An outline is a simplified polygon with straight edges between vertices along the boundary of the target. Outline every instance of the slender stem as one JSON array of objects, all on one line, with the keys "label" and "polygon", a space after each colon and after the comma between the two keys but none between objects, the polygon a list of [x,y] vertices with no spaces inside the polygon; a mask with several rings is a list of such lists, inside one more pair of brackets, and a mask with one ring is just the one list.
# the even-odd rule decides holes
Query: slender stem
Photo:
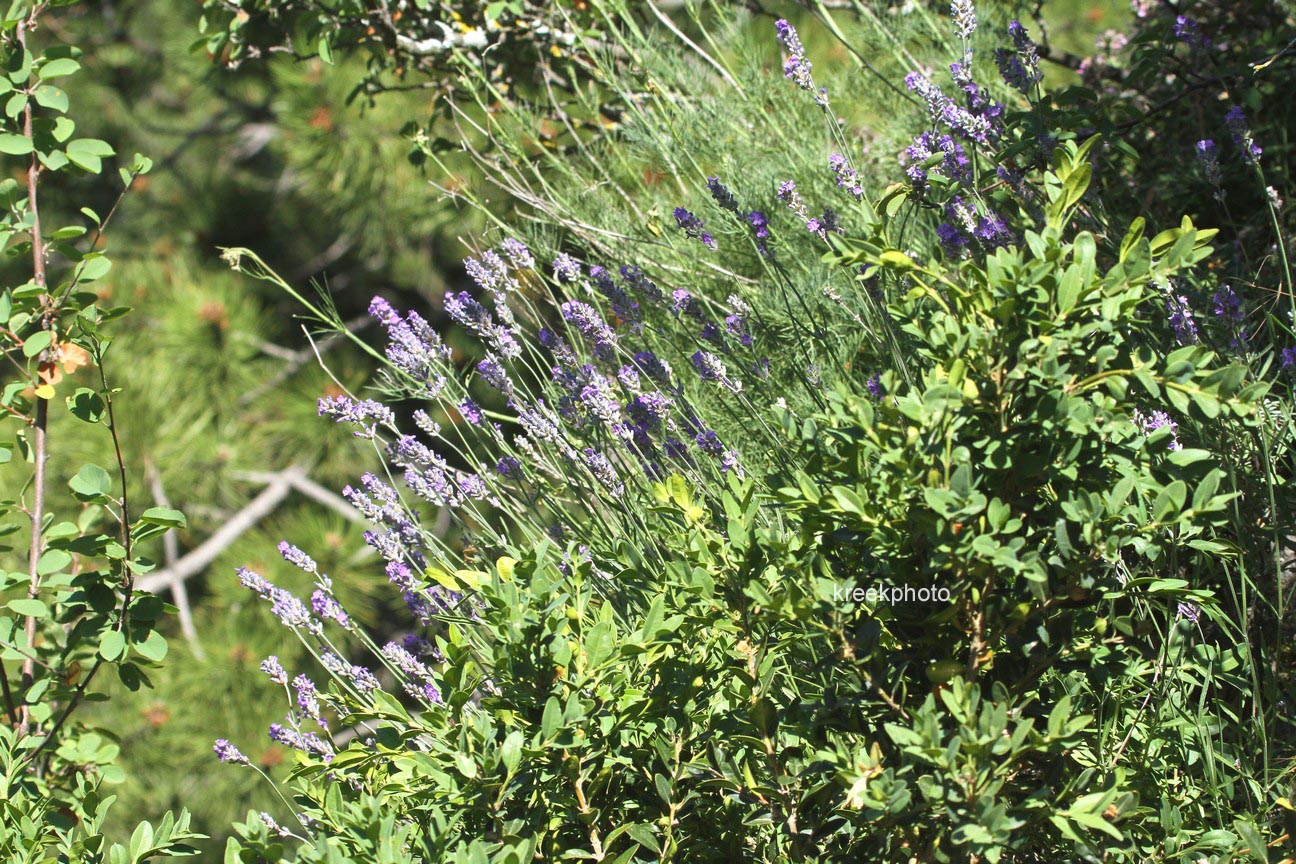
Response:
[{"label": "slender stem", "polygon": [[[47,455],[48,400],[37,395],[35,422],[33,426],[34,465],[32,522],[29,561],[29,576],[28,599],[36,599],[40,588],[39,562],[41,555],[45,500],[45,466]],[[27,210],[31,217],[30,237],[32,254],[33,282],[44,292],[46,288],[45,252],[38,206],[38,185],[40,165],[34,146],[27,172],[28,201]],[[38,5],[17,28],[17,42],[26,51],[27,33],[41,9]],[[23,661],[19,688],[24,692],[32,685],[35,667],[33,659],[29,657]],[[30,141],[33,137],[33,110],[30,98],[23,111],[23,134]],[[37,628],[37,616],[28,615],[25,622],[26,645],[29,649],[34,645]],[[25,703],[21,706],[20,737],[29,734],[32,726],[30,707]],[[48,295],[42,295],[42,305],[46,307],[41,319],[46,328],[52,324]]]}]

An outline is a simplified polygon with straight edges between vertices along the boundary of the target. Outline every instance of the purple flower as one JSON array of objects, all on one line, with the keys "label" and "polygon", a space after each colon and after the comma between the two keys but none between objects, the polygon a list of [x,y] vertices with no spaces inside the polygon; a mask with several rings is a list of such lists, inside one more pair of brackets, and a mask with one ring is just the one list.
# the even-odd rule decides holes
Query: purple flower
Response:
[{"label": "purple flower", "polygon": [[769,237],[768,222],[766,215],[763,211],[756,210],[748,213],[745,218],[752,227],[759,254],[768,256],[769,252],[766,241]]},{"label": "purple flower", "polygon": [[285,561],[293,564],[308,574],[317,575],[319,571],[316,562],[309,556],[298,548],[282,540],[277,547]]},{"label": "purple flower", "polygon": [[745,471],[740,462],[740,454],[735,450],[730,449],[725,451],[722,456],[722,460],[721,469],[723,473],[734,473],[742,480],[745,476]]},{"label": "purple flower", "polygon": [[942,250],[946,257],[952,260],[960,260],[969,240],[959,229],[949,222],[944,222],[937,226],[936,233]]},{"label": "purple flower", "polygon": [[1258,165],[1259,158],[1263,151],[1254,141],[1250,133],[1245,115],[1240,107],[1234,106],[1227,112],[1225,120],[1234,142],[1238,147],[1244,162],[1250,165]]},{"label": "purple flower", "polygon": [[884,394],[883,386],[880,379],[880,375],[875,373],[866,380],[866,389],[872,398],[880,400]]},{"label": "purple flower", "polygon": [[976,12],[972,0],[953,0],[950,9],[950,14],[955,26],[955,33],[960,39],[965,41],[969,40],[975,31],[977,26]]},{"label": "purple flower", "polygon": [[213,749],[219,760],[224,763],[241,764],[249,764],[247,757],[234,745],[226,739],[217,739],[214,743]]},{"label": "purple flower", "polygon": [[263,660],[260,666],[261,671],[266,674],[273,683],[282,684],[287,684],[287,675],[277,656],[272,655]]},{"label": "purple flower", "polygon": [[564,319],[573,324],[593,349],[595,355],[603,359],[609,359],[613,354],[617,340],[616,335],[595,309],[589,304],[578,301],[568,301],[561,304],[560,310]]},{"label": "purple flower", "polygon": [[741,381],[734,381],[729,379],[726,368],[721,358],[710,352],[699,350],[691,356],[691,363],[704,381],[719,383],[736,393],[741,390]]},{"label": "purple flower", "polygon": [[1290,371],[1296,368],[1296,348],[1289,347],[1281,350],[1280,357],[1281,369],[1284,371]]},{"label": "purple flower", "polygon": [[476,368],[479,375],[491,386],[506,396],[512,396],[514,386],[499,360],[494,354],[489,354],[479,362]]},{"label": "purple flower", "polygon": [[374,296],[371,300],[368,311],[371,317],[378,321],[386,330],[399,324],[401,319],[388,301],[379,296]]},{"label": "purple flower", "polygon": [[857,172],[850,167],[845,156],[835,153],[829,156],[829,166],[836,178],[836,187],[844,189],[857,200],[863,199],[863,188]]},{"label": "purple flower", "polygon": [[1193,624],[1197,624],[1200,613],[1200,607],[1189,601],[1180,601],[1177,606],[1176,613],[1177,618],[1186,620]]},{"label": "purple flower", "polygon": [[701,306],[691,292],[685,289],[675,289],[672,293],[672,312],[676,315],[682,314],[697,320],[702,320],[704,313]]},{"label": "purple flower", "polygon": [[298,707],[304,715],[318,722],[322,722],[322,717],[317,689],[312,681],[306,675],[298,675],[292,683],[296,693],[296,699]]},{"label": "purple flower", "polygon": [[346,422],[361,427],[353,434],[357,437],[373,439],[376,435],[378,425],[392,427],[396,419],[393,411],[385,405],[374,400],[357,401],[344,395],[330,397],[323,397],[318,400],[318,415],[334,418],[336,422]]},{"label": "purple flower", "polygon": [[1176,19],[1172,27],[1173,34],[1195,51],[1205,50],[1211,48],[1211,41],[1203,36],[1197,23],[1193,19],[1180,15]]},{"label": "purple flower", "polygon": [[1009,85],[1028,95],[1032,87],[1043,80],[1038,49],[1022,24],[1016,20],[1009,23],[1008,32],[1013,44],[1013,50],[1000,49],[995,52],[995,59],[1001,75]]},{"label": "purple flower", "polygon": [[[512,326],[497,324],[490,311],[471,297],[467,292],[446,292],[443,305],[453,321],[472,331],[485,343],[507,359],[515,359],[521,355],[522,349],[516,338],[516,325]],[[501,297],[496,304],[496,309],[502,312],[508,308]]]},{"label": "purple flower", "polygon": [[496,473],[505,478],[514,478],[520,476],[521,470],[521,462],[515,457],[506,455],[499,460],[495,467]]},{"label": "purple flower", "polygon": [[651,380],[662,386],[670,386],[672,370],[668,364],[657,357],[654,353],[647,351],[635,353],[633,360],[638,370]]},{"label": "purple flower", "polygon": [[1173,450],[1181,450],[1182,446],[1177,439],[1177,423],[1171,419],[1167,413],[1159,410],[1146,415],[1138,409],[1134,409],[1133,416],[1134,422],[1147,437],[1157,430],[1164,428],[1169,428],[1171,434],[1168,449]]},{"label": "purple flower", "polygon": [[1245,317],[1241,299],[1229,285],[1223,285],[1213,294],[1214,312],[1216,317],[1226,322],[1231,332],[1230,347],[1236,351],[1241,351],[1245,345],[1246,339],[1241,324]]},{"label": "purple flower", "polygon": [[317,590],[312,593],[311,604],[315,615],[322,619],[334,621],[343,627],[347,627],[349,623],[349,617],[339,602],[328,593],[322,590]]},{"label": "purple flower", "polygon": [[819,105],[827,107],[826,89],[816,89],[812,76],[812,64],[806,56],[805,49],[794,27],[784,19],[779,19],[775,24],[778,39],[788,54],[784,64],[785,78],[791,80],[804,91],[815,93],[815,100]]},{"label": "purple flower", "polygon": [[1219,187],[1221,183],[1221,172],[1218,157],[1218,147],[1212,139],[1203,139],[1196,143],[1195,147],[1197,163],[1202,166],[1207,179],[1212,185]]},{"label": "purple flower", "polygon": [[733,308],[733,312],[725,317],[726,330],[729,335],[737,339],[742,346],[749,347],[753,344],[753,338],[750,332],[748,321],[751,311],[747,304],[737,295],[730,295],[727,299],[729,304]]},{"label": "purple flower", "polygon": [[716,177],[709,177],[706,182],[707,187],[717,205],[726,210],[737,213],[738,203],[731,191]]},{"label": "purple flower", "polygon": [[554,278],[560,282],[572,282],[580,277],[582,270],[578,261],[566,253],[560,253],[554,258],[552,266]]},{"label": "purple flower", "polygon": [[534,267],[536,261],[527,247],[520,241],[513,238],[507,238],[500,245],[500,250],[509,260],[510,265],[515,269],[530,269]]},{"label": "purple flower", "polygon": [[978,220],[975,236],[985,249],[992,249],[1010,245],[1015,239],[1013,234],[1004,221],[992,212]]},{"label": "purple flower", "polygon": [[624,492],[624,486],[611,463],[604,454],[593,448],[586,448],[583,453],[586,466],[597,481],[614,497],[620,497]]},{"label": "purple flower", "polygon": [[706,224],[694,214],[682,206],[674,209],[674,214],[678,227],[683,230],[688,238],[698,240],[709,249],[715,249],[717,245],[713,237],[704,230]]},{"label": "purple flower", "polygon": [[1169,323],[1180,345],[1192,344],[1198,342],[1198,331],[1191,308],[1183,295],[1172,295],[1167,298],[1166,304]]},{"label": "purple flower", "polygon": [[472,399],[466,399],[457,406],[459,414],[470,424],[476,426],[482,422],[482,416],[480,408]]},{"label": "purple flower", "polygon": [[423,387],[426,396],[436,399],[447,378],[439,370],[451,353],[449,346],[445,345],[432,326],[415,312],[410,312],[404,320],[400,320],[388,327],[389,343],[385,351],[387,357],[394,367],[412,378]]}]

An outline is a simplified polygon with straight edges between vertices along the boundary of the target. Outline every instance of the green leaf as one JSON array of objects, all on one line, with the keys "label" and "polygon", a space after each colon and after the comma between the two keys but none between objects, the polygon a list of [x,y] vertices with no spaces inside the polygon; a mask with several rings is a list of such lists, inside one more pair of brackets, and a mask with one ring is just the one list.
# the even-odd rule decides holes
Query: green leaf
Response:
[{"label": "green leaf", "polygon": [[155,630],[151,630],[143,641],[134,643],[133,647],[138,653],[151,660],[159,662],[165,657],[168,651],[168,645],[162,634]]},{"label": "green leaf", "polygon": [[182,512],[174,509],[159,507],[153,507],[145,511],[139,516],[138,521],[144,523],[160,525],[177,528],[186,528],[186,518]]},{"label": "green leaf", "polygon": [[68,98],[65,92],[52,85],[41,85],[35,88],[33,95],[38,105],[44,108],[62,113],[67,112],[69,105]]},{"label": "green leaf", "polygon": [[82,67],[77,61],[70,58],[58,58],[45,62],[38,71],[38,77],[43,80],[70,75],[78,71]]},{"label": "green leaf", "polygon": [[72,141],[67,144],[65,149],[68,159],[74,164],[88,172],[96,174],[102,170],[102,159],[114,155],[114,150],[108,143],[99,139],[86,138]]},{"label": "green leaf", "polygon": [[500,757],[502,763],[509,774],[514,773],[520,763],[522,751],[523,737],[521,731],[513,730],[506,738],[502,745]]},{"label": "green leaf", "polygon": [[99,653],[106,661],[113,661],[122,656],[126,643],[125,637],[119,630],[108,630],[101,638],[99,646]]},{"label": "green leaf", "polygon": [[106,496],[111,489],[111,479],[106,470],[96,464],[88,464],[83,466],[69,482],[69,485],[78,498],[85,500],[92,500]]},{"label": "green leaf", "polygon": [[17,614],[25,617],[40,618],[46,617],[48,613],[48,609],[45,603],[39,600],[23,598],[9,601],[8,608]]},{"label": "green leaf", "polygon": [[33,150],[32,140],[24,136],[11,133],[4,133],[0,135],[0,153],[12,155],[23,155],[30,154]]},{"label": "green leaf", "polygon": [[26,339],[23,344],[23,352],[26,357],[34,357],[44,351],[51,345],[53,336],[52,332],[47,330],[41,330]]}]

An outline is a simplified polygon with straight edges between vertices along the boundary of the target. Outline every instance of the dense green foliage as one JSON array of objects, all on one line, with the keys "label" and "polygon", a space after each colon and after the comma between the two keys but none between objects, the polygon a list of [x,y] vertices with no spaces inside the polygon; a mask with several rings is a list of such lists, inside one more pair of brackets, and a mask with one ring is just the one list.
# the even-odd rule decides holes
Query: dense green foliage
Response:
[{"label": "dense green foliage", "polygon": [[[1291,490],[1293,291],[1287,260],[1292,9],[1283,3],[1136,5],[1125,32],[1077,37],[1075,9],[1008,5],[809,3],[792,30],[761,4],[210,3],[190,55],[157,34],[188,22],[166,3],[126,4],[106,39],[80,6],[39,10],[88,54],[63,48],[97,74],[81,88],[105,109],[92,134],[157,154],[161,167],[123,203],[112,233],[120,261],[108,274],[95,236],[45,230],[71,285],[70,305],[50,305],[38,281],[9,291],[10,355],[24,371],[3,396],[15,427],[51,429],[50,509],[84,506],[81,518],[26,534],[27,492],[12,498],[4,672],[20,682],[6,753],[41,747],[27,720],[68,740],[40,766],[8,756],[11,858],[95,860],[119,825],[185,805],[230,861],[855,861],[1280,861],[1291,854]],[[55,138],[12,156],[47,168],[57,225],[119,193],[91,177],[115,157]],[[12,189],[11,285],[29,279],[33,203]],[[138,861],[196,837],[168,817],[109,857]],[[36,134],[67,106],[19,61],[9,79],[37,103]],[[160,667],[163,604],[133,586],[171,592],[183,640]],[[103,327],[114,297],[136,301],[105,368]],[[98,382],[52,365],[65,345],[84,349]],[[192,127],[174,151],[150,118],[156,110]],[[130,799],[105,823],[108,783]],[[440,264],[466,242],[466,276]],[[81,461],[118,465],[106,487]],[[121,48],[165,44],[137,64]],[[69,392],[66,420],[40,419]],[[314,417],[352,421],[358,440]]]}]

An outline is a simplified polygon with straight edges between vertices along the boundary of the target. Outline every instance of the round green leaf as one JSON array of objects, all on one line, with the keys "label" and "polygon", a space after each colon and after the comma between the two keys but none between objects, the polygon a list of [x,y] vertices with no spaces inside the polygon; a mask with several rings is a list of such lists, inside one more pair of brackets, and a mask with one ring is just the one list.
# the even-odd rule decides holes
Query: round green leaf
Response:
[{"label": "round green leaf", "polygon": [[99,653],[105,660],[112,661],[121,656],[125,647],[125,637],[119,630],[109,630],[100,638]]},{"label": "round green leaf", "polygon": [[48,614],[48,610],[46,604],[40,600],[32,599],[18,599],[8,602],[8,608],[17,614],[25,617],[42,618]]},{"label": "round green leaf", "polygon": [[69,482],[69,486],[79,498],[88,499],[98,498],[107,495],[111,488],[111,480],[106,470],[97,465],[88,464],[83,466]]}]

